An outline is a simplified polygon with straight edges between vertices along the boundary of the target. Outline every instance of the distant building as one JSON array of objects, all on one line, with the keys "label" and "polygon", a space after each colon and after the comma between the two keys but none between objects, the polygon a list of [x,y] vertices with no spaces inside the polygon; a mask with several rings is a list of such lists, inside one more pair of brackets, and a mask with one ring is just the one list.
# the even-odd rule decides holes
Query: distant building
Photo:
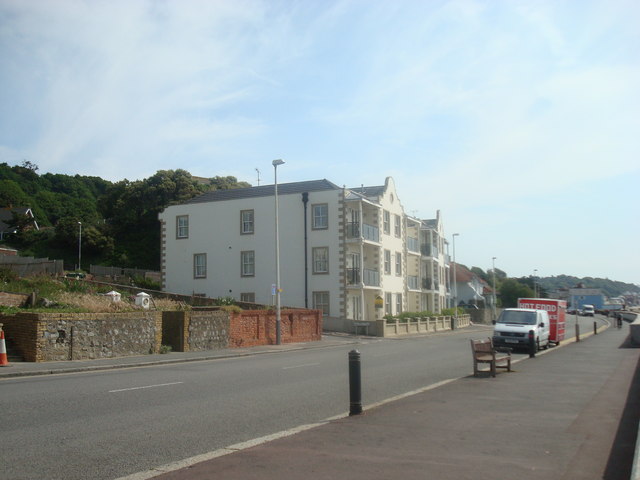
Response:
[{"label": "distant building", "polygon": [[580,288],[569,288],[568,307],[572,309],[581,309],[585,305],[592,305],[597,309],[602,309],[604,304],[605,298],[600,289]]},{"label": "distant building", "polygon": [[[29,207],[6,207],[4,208],[0,208],[0,240],[3,240],[5,236],[16,232],[15,228],[9,225],[15,215],[28,217],[33,219],[34,215]],[[34,220],[32,224],[34,229],[39,230],[38,223]]]},{"label": "distant building", "polygon": [[[392,178],[388,177],[383,186],[342,188],[327,180],[305,181],[278,185],[282,305],[320,309],[324,312],[326,329],[349,330],[352,321],[376,319],[406,311],[429,310],[438,313],[448,305],[448,267],[442,223],[439,212],[436,219],[422,220],[405,214]],[[274,184],[247,188],[211,191],[182,204],[168,207],[159,215],[162,227],[162,250],[161,265],[163,289],[170,292],[218,297],[229,296],[242,301],[273,304],[275,291],[275,215]]]}]

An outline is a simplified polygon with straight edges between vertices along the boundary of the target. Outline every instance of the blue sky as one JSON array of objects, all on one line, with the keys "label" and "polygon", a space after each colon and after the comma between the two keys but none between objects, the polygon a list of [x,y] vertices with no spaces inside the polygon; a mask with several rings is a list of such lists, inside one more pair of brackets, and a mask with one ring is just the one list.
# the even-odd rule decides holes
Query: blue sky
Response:
[{"label": "blue sky", "polygon": [[38,165],[41,172],[96,175],[113,181],[143,179],[162,169],[182,168],[198,176],[232,175],[256,185],[258,168],[262,184],[273,183],[272,158],[287,161],[278,171],[279,183],[326,178],[341,186],[380,185],[391,175],[407,213],[430,219],[440,209],[448,239],[455,232],[457,261],[487,270],[496,256],[496,266],[512,276],[570,274],[640,283],[639,212],[640,157],[640,2],[634,0],[437,1],[433,0],[363,1],[151,0],[0,0],[0,161],[15,165],[27,160]]}]

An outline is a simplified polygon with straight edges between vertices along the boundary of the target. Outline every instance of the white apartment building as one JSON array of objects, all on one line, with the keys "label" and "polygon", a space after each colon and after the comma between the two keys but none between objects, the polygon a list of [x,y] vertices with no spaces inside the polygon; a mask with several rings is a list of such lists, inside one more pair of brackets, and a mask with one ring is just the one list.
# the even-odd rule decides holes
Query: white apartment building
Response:
[{"label": "white apartment building", "polygon": [[[281,296],[282,306],[322,309],[326,317],[325,326],[354,321],[373,320],[404,311],[440,311],[448,302],[448,266],[444,252],[445,241],[439,211],[436,220],[421,220],[405,215],[392,178],[388,177],[383,186],[343,188],[325,180],[278,184]],[[211,191],[180,205],[169,206],[159,216],[162,227],[162,254],[161,265],[163,290],[175,293],[213,297],[232,297],[238,300],[267,304],[274,304],[276,276],[274,184],[240,189]]]}]

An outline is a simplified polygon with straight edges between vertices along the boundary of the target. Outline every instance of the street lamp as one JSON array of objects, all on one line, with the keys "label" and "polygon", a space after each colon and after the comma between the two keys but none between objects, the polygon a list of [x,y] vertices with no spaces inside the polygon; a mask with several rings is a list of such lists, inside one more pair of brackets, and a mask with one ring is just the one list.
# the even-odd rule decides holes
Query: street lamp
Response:
[{"label": "street lamp", "polygon": [[78,222],[79,228],[78,247],[78,270],[81,270],[81,248],[82,228],[82,224],[79,220]]},{"label": "street lamp", "polygon": [[277,172],[277,167],[285,163],[282,159],[277,159],[272,161],[272,164],[274,168],[274,186],[275,208],[275,231],[276,253],[276,344],[281,345],[281,300],[280,295],[281,291],[280,284],[280,262],[279,255],[280,257],[279,234],[279,216],[278,195]]},{"label": "street lamp", "polygon": [[457,304],[457,288],[456,265],[455,241],[455,237],[459,235],[457,232],[452,235],[453,255],[453,259],[454,263],[453,268],[454,292],[454,317],[452,325],[452,330],[454,329],[457,322],[458,309]]},{"label": "street lamp", "polygon": [[537,288],[537,284],[536,280],[537,276],[537,269],[534,269],[533,286],[534,284],[534,297],[536,298],[538,297]]},{"label": "street lamp", "polygon": [[495,282],[496,278],[495,265],[495,261],[497,257],[492,257],[492,262],[493,284],[493,319],[495,322],[496,318],[496,309],[497,305],[496,294],[496,286]]}]

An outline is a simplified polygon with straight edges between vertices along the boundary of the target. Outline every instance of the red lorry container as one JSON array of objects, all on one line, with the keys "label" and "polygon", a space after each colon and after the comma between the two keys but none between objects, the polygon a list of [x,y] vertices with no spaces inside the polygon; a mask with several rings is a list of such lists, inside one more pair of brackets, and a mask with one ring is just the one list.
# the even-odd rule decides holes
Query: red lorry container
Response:
[{"label": "red lorry container", "polygon": [[520,298],[518,301],[518,308],[525,308],[541,310],[547,310],[550,321],[550,342],[558,345],[565,337],[566,311],[567,304],[565,300],[541,298]]}]

